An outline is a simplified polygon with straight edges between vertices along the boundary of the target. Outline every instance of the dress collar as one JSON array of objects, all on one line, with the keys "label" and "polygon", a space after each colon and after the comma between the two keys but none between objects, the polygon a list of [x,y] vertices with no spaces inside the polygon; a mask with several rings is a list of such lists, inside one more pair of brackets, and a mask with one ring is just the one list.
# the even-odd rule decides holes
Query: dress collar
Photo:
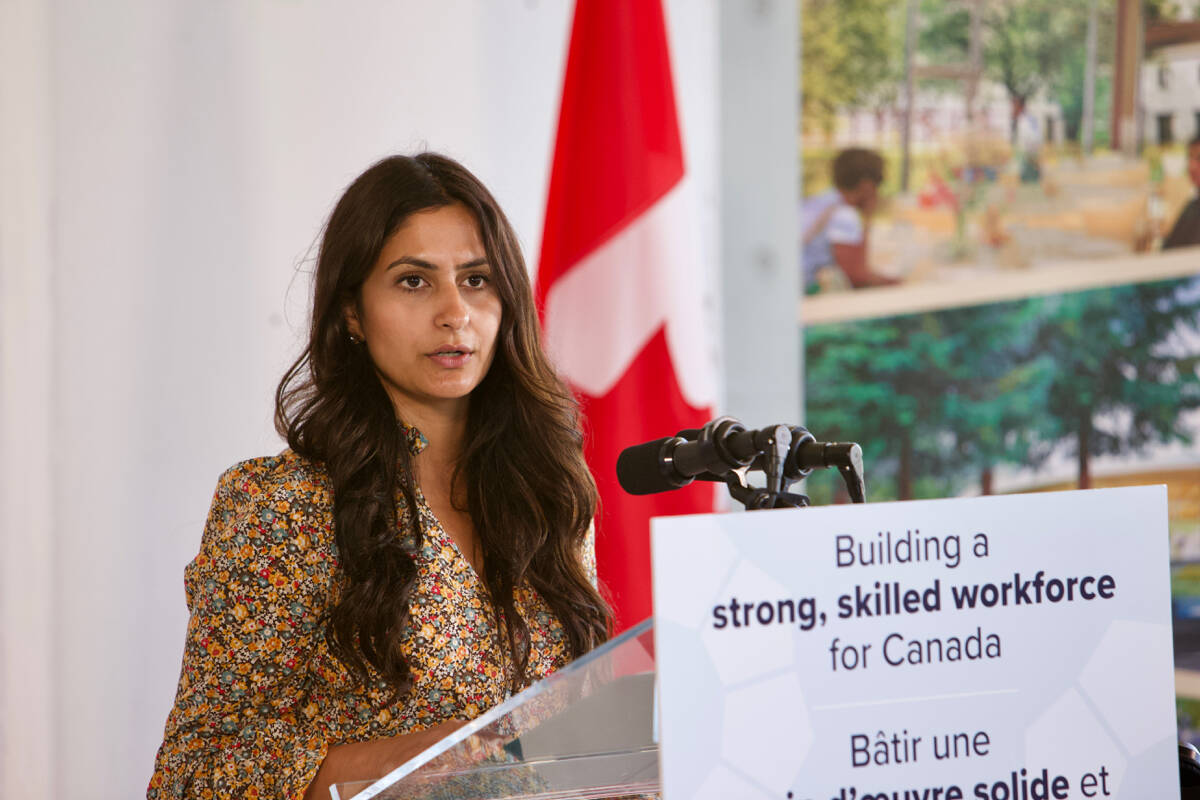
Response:
[{"label": "dress collar", "polygon": [[427,438],[414,426],[410,425],[402,420],[398,420],[400,430],[407,444],[410,453],[415,456],[419,454],[428,444]]}]

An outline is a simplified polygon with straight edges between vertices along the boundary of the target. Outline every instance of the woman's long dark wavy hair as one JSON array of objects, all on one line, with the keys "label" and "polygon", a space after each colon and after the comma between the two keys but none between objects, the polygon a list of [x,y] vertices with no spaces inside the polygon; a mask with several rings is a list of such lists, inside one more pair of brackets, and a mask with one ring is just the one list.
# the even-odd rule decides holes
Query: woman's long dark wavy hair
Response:
[{"label": "woman's long dark wavy hair", "polygon": [[[276,428],[295,452],[325,466],[331,481],[341,591],[328,616],[327,639],[334,654],[365,682],[372,666],[399,696],[412,687],[411,671],[400,645],[417,576],[413,536],[401,537],[398,525],[410,525],[418,549],[422,539],[409,454],[393,408],[365,347],[351,342],[344,311],[358,296],[387,239],[414,213],[460,202],[476,218],[503,310],[493,364],[470,398],[465,447],[452,481],[476,529],[484,556],[484,579],[515,664],[511,688],[521,688],[528,660],[528,625],[514,607],[514,588],[528,581],[562,622],[572,658],[582,654],[607,638],[611,613],[586,576],[578,555],[596,508],[597,491],[583,458],[575,400],[544,356],[529,280],[513,229],[489,192],[465,167],[441,155],[425,153],[411,157],[394,156],[376,163],[354,181],[339,200],[326,225],[317,262],[310,337],[306,348],[282,378],[276,393]],[[411,512],[397,520],[397,490]]]}]

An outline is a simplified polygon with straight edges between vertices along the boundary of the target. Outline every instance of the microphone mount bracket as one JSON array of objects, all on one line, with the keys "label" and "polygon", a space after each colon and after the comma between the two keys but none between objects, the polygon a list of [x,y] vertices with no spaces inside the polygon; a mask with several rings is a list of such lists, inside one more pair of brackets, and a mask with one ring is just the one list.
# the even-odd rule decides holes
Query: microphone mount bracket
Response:
[{"label": "microphone mount bracket", "polygon": [[[680,431],[676,438],[700,445],[691,463],[696,479],[725,483],[732,498],[749,510],[807,507],[811,503],[806,495],[790,492],[792,485],[808,476],[815,467],[837,467],[845,482],[853,503],[865,502],[865,487],[861,449],[854,443],[818,443],[810,432],[801,426],[775,425],[755,431],[747,431],[741,423],[731,417],[723,416],[715,419],[700,428]],[[766,479],[764,488],[749,485],[747,473],[751,470],[763,470]]]}]

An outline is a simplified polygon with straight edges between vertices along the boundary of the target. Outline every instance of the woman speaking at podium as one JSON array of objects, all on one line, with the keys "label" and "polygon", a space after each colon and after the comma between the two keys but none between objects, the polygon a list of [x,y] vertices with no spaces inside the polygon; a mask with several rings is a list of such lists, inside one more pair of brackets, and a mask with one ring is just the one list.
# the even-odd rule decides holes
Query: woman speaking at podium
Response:
[{"label": "woman speaking at podium", "polygon": [[428,154],[384,159],[357,178],[341,197],[326,225],[317,262],[310,334],[306,348],[282,379],[276,394],[276,427],[290,446],[280,454],[239,463],[220,477],[199,553],[184,571],[190,616],[179,686],[149,787],[149,798],[327,798],[331,783],[380,777],[457,727],[605,640],[610,612],[596,590],[590,526],[597,494],[583,458],[574,401],[543,353],[527,272],[512,228],[490,193],[470,172],[449,158]]}]

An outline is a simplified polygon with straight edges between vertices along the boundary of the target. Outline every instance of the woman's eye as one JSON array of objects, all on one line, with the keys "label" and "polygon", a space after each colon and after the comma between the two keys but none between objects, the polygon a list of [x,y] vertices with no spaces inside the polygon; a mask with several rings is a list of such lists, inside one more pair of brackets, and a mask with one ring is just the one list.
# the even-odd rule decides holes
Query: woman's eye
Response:
[{"label": "woman's eye", "polygon": [[481,274],[474,274],[467,277],[465,280],[466,285],[471,288],[482,288],[488,284],[489,280],[488,276]]},{"label": "woman's eye", "polygon": [[424,280],[421,276],[413,274],[401,277],[397,283],[402,287],[408,289],[420,289],[424,282]]}]

